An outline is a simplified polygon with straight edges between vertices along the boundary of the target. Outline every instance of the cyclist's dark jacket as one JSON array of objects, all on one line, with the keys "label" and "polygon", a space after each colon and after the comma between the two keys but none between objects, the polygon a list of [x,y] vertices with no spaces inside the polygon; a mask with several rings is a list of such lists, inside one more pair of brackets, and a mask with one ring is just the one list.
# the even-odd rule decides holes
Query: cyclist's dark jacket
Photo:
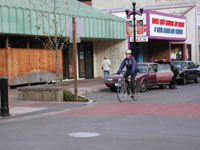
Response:
[{"label": "cyclist's dark jacket", "polygon": [[125,65],[127,69],[127,71],[125,72],[135,73],[136,66],[137,64],[134,57],[131,56],[130,58],[125,58],[122,62],[118,71],[118,73],[121,73],[124,67]]}]

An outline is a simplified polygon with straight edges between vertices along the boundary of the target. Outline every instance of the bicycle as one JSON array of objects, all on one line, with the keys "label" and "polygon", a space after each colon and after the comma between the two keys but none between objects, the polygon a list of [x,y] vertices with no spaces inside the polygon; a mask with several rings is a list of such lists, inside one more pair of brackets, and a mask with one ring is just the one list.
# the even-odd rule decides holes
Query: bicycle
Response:
[{"label": "bicycle", "polygon": [[[121,82],[120,82],[118,87],[117,90],[117,97],[120,102],[123,102],[127,100],[126,97],[131,94],[130,79],[128,79],[129,81],[129,86],[128,84],[125,80],[127,79],[123,78]],[[131,99],[135,101],[137,99],[135,99],[139,94],[140,96],[140,89],[141,89],[139,84],[137,80],[134,80],[135,90],[135,97]]]}]

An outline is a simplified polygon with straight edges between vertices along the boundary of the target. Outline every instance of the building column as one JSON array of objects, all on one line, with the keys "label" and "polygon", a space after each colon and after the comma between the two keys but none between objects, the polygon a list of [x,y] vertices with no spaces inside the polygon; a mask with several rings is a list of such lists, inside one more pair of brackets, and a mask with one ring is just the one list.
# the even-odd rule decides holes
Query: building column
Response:
[{"label": "building column", "polygon": [[10,61],[11,63],[10,56],[10,50],[9,43],[9,39],[10,38],[6,37],[6,41],[4,42],[6,42],[5,47],[6,45],[6,60],[7,64],[6,62],[7,66],[7,74],[6,72],[8,79],[8,87],[10,84]]},{"label": "building column", "polygon": [[143,51],[142,42],[139,43],[139,49],[138,47],[139,53],[138,60],[139,62],[143,62]]}]

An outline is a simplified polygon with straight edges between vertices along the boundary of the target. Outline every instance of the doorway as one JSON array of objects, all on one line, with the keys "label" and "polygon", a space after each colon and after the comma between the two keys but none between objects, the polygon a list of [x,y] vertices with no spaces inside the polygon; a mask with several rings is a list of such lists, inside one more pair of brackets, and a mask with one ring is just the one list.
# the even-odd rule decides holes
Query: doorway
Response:
[{"label": "doorway", "polygon": [[79,77],[82,78],[89,79],[94,78],[93,63],[93,43],[91,42],[83,42],[78,45],[78,54],[79,70]]},{"label": "doorway", "polygon": [[[88,79],[94,78],[93,61],[93,43],[91,42],[83,42],[79,44],[78,45],[78,60],[79,78],[83,78]],[[72,44],[68,44],[64,49],[63,47],[63,79],[72,79],[73,77],[72,63],[73,53],[73,46]]]},{"label": "doorway", "polygon": [[73,48],[72,44],[68,44],[62,49],[63,63],[63,79],[72,79],[73,77],[72,63],[73,53]]},{"label": "doorway", "polygon": [[69,77],[69,67],[68,63],[69,65],[68,58],[68,46],[64,47],[62,51],[63,61],[63,79],[68,79]]}]

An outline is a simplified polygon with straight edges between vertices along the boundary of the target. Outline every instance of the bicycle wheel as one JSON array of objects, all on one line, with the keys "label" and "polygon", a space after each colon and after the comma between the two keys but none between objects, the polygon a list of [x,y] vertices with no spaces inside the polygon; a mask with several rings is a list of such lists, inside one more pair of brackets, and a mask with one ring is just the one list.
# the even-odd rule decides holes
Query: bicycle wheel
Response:
[{"label": "bicycle wheel", "polygon": [[127,92],[127,88],[124,82],[120,83],[117,89],[117,97],[120,102],[124,102],[126,100]]}]

